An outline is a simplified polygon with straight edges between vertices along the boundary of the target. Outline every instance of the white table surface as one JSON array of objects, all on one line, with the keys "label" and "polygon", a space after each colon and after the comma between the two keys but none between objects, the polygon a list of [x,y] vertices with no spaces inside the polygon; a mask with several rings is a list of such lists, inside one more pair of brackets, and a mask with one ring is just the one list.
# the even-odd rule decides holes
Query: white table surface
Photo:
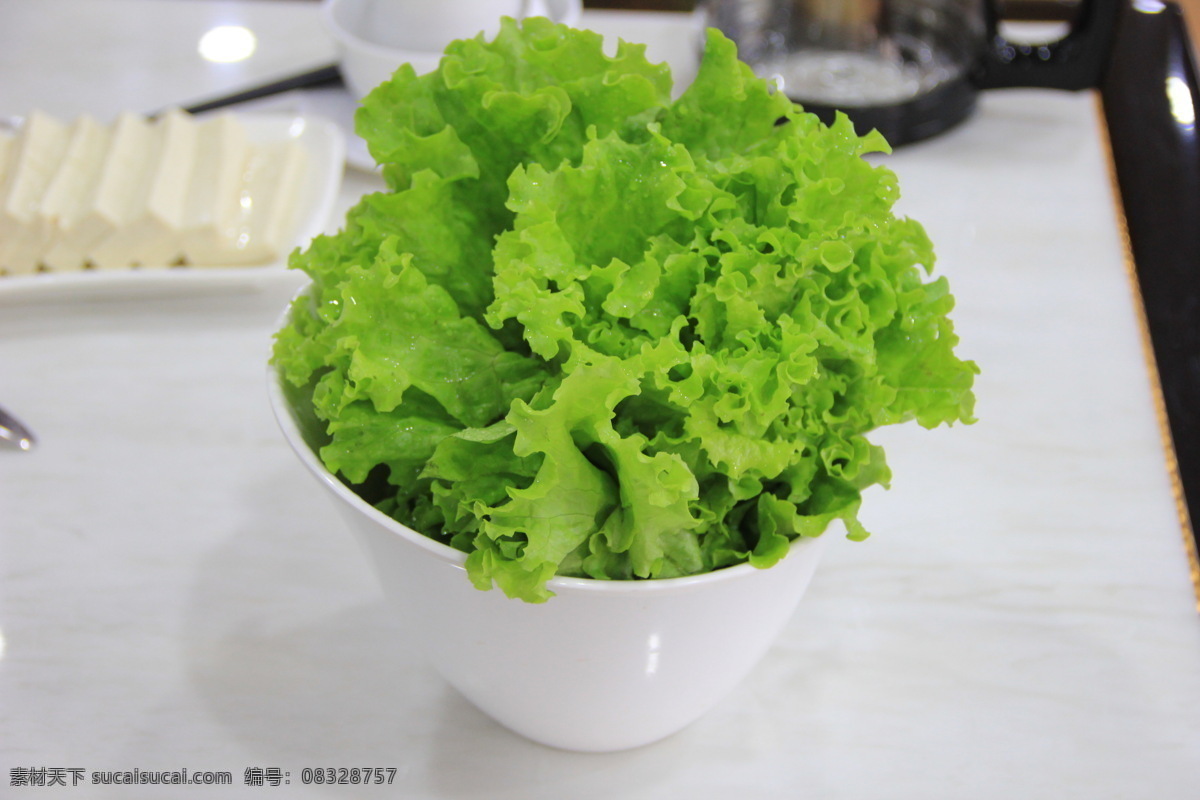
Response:
[{"label": "white table surface", "polygon": [[[21,414],[42,439],[34,453],[0,452],[0,796],[139,797],[666,798],[1047,798],[1184,800],[1200,796],[1200,625],[1115,210],[1095,97],[1013,90],[989,95],[967,125],[887,159],[902,179],[901,209],[928,227],[955,293],[962,355],[979,361],[978,425],[929,432],[913,427],[880,431],[896,476],[891,491],[870,491],[863,516],[874,536],[865,543],[834,542],[800,611],[763,663],[733,695],[692,727],[654,746],[604,756],[561,752],[527,742],[489,721],[443,684],[396,633],[374,577],[328,502],[279,437],[264,393],[264,366],[274,321],[302,277],[279,269],[253,272],[219,286],[161,284],[127,292],[0,292],[0,403]],[[311,3],[168,0],[0,0],[0,116],[41,108],[60,115],[158,109],[328,61],[333,54]],[[232,786],[23,788],[11,786],[12,769],[79,768],[85,771],[228,770]],[[257,55],[239,65],[206,65],[194,52],[200,33],[218,23],[246,24],[260,36]],[[657,40],[655,52],[686,61],[688,51],[662,18],[591,13],[588,23]],[[300,785],[305,767],[383,767],[397,770],[389,789]],[[380,185],[374,175],[349,169],[329,229],[356,198]],[[247,768],[277,768],[291,777],[288,787],[243,785]]]}]

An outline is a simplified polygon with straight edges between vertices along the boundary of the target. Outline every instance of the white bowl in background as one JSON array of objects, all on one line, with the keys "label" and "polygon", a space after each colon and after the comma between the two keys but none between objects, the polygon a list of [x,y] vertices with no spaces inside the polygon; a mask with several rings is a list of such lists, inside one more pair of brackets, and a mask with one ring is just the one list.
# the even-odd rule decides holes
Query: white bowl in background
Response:
[{"label": "white bowl in background", "polygon": [[437,671],[472,703],[506,727],[535,741],[562,749],[599,752],[625,749],[653,742],[684,728],[722,700],[759,662],[793,614],[814,573],[827,536],[796,540],[784,560],[762,570],[745,564],[691,577],[638,581],[612,581],[557,577],[547,584],[556,595],[540,605],[507,598],[500,590],[478,591],[466,576],[464,554],[410,529],[373,508],[325,469],[309,443],[320,440],[314,417],[295,409],[293,393],[272,367],[269,371],[269,397],[283,434],[306,467],[330,490],[342,515],[373,566],[406,634]]},{"label": "white bowl in background", "polygon": [[574,26],[579,23],[583,0],[387,0],[323,0],[321,12],[324,25],[336,42],[343,76],[354,97],[361,98],[387,79],[404,63],[410,63],[419,75],[437,68],[446,45],[457,39],[473,37],[482,31],[489,39],[498,31],[501,17],[546,16],[554,21]]}]

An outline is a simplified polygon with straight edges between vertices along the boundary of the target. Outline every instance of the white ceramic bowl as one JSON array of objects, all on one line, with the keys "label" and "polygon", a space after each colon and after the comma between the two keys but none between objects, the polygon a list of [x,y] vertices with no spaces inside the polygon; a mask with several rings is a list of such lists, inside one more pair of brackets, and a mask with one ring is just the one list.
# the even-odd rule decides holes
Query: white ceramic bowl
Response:
[{"label": "white ceramic bowl", "polygon": [[360,99],[388,78],[404,63],[410,63],[419,75],[436,69],[446,45],[455,39],[471,37],[482,32],[490,38],[498,30],[501,17],[545,16],[555,21],[573,26],[579,23],[583,0],[416,0],[323,0],[321,12],[324,26],[334,39],[338,50],[342,74],[352,93]]},{"label": "white ceramic bowl", "polygon": [[757,664],[792,615],[816,568],[826,537],[797,540],[784,560],[767,570],[741,565],[697,576],[647,581],[606,581],[558,577],[548,583],[556,595],[541,605],[510,599],[498,589],[483,591],[474,588],[464,571],[464,554],[411,530],[374,509],[329,473],[311,449],[274,370],[268,375],[271,401],[282,431],[302,462],[325,486],[375,568],[406,632],[443,677],[480,709],[511,730],[549,746],[580,751],[614,751],[650,743],[682,729],[722,700]]}]

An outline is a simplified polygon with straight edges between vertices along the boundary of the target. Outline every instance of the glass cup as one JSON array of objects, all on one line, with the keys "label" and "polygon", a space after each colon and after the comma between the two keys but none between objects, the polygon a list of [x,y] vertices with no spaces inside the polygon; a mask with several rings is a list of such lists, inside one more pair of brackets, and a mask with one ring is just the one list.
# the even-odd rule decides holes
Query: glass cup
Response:
[{"label": "glass cup", "polygon": [[1016,44],[1000,34],[1001,13],[993,0],[707,0],[701,7],[707,26],[718,28],[737,43],[740,55],[759,75],[773,80],[788,96],[829,123],[838,109],[848,114],[861,132],[877,127],[894,146],[936,135],[967,118],[975,108],[978,90],[1006,86],[1031,86],[1065,89],[1087,88],[1097,84],[1110,42],[1119,0],[1080,0],[1068,33],[1057,41],[1041,44]]}]

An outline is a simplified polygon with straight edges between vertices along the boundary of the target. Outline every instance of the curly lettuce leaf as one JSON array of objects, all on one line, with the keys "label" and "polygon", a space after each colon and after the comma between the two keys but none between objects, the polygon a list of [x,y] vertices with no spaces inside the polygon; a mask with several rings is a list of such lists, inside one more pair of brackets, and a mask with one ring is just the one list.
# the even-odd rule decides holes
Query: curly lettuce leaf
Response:
[{"label": "curly lettuce leaf", "polygon": [[507,20],[494,40],[471,39],[454,42],[448,48],[438,70],[418,77],[407,65],[371,93],[357,113],[355,125],[395,190],[407,188],[415,174],[427,169],[448,180],[476,179],[477,205],[501,212],[504,206],[504,183],[514,168],[523,163],[541,163],[551,167],[574,156],[591,127],[603,134],[635,127],[642,116],[655,113],[670,96],[670,71],[663,65],[652,65],[644,58],[644,46],[622,42],[613,56],[604,54],[602,36],[589,31],[574,31],[539,17],[518,25]]},{"label": "curly lettuce leaf", "polygon": [[390,187],[351,208],[342,232],[317,239],[291,261],[314,280],[276,340],[275,361],[286,380],[305,391],[329,438],[320,451],[326,465],[396,518],[465,552],[471,581],[535,603],[550,597],[546,582],[555,574],[607,579],[648,579],[694,574],[745,562],[765,568],[781,559],[795,538],[817,536],[839,518],[855,540],[868,536],[857,519],[864,489],[891,480],[884,453],[866,437],[879,426],[913,421],[927,427],[972,419],[974,363],[958,359],[947,283],[930,277],[934,248],[919,223],[892,214],[900,190],[893,172],[862,157],[889,148],[879,135],[857,136],[844,117],[827,127],[789,102],[737,60],[733,44],[713,30],[697,80],[672,103],[668,71],[645,60],[642,48],[624,43],[607,56],[597,35],[536,20],[508,21],[495,39],[454,42],[437,71],[419,77],[406,67],[366,98],[356,120]]}]

